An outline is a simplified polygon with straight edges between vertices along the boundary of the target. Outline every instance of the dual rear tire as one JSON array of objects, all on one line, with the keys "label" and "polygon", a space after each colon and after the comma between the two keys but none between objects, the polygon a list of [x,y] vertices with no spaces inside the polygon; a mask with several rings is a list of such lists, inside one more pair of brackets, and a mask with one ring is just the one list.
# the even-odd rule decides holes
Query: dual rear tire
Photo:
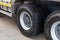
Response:
[{"label": "dual rear tire", "polygon": [[45,26],[44,28],[45,34],[45,38],[46,36],[47,40],[60,40],[60,11],[56,11],[54,12],[48,16],[45,22]]},{"label": "dual rear tire", "polygon": [[[42,10],[40,10],[40,13],[35,6],[31,4],[22,4],[19,8],[17,12],[17,24],[19,28],[19,29],[25,36],[32,37],[37,35],[38,34],[43,32],[43,24],[44,20],[43,22],[44,18]],[[44,28],[45,36],[47,39],[48,40],[60,40],[60,11],[56,11],[54,12],[48,16],[45,22]]]}]

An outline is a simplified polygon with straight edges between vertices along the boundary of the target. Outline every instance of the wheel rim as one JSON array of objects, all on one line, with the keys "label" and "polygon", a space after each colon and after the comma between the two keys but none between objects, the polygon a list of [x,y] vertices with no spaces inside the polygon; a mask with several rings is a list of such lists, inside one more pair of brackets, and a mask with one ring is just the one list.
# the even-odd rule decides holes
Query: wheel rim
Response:
[{"label": "wheel rim", "polygon": [[60,21],[54,23],[53,24],[51,28],[51,35],[53,40],[60,40]]},{"label": "wheel rim", "polygon": [[20,15],[20,23],[23,29],[25,30],[29,30],[31,28],[32,24],[32,20],[28,12],[22,12]]}]

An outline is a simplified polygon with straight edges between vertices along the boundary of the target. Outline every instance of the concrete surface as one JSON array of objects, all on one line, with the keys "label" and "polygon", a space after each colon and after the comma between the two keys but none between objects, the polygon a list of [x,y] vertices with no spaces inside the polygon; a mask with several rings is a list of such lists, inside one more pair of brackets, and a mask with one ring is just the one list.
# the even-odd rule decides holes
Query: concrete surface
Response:
[{"label": "concrete surface", "polygon": [[45,40],[44,35],[42,34],[34,38],[30,38],[26,37],[23,35],[22,35],[17,26],[13,19],[14,18],[11,18],[7,16],[3,15],[4,16],[0,17],[0,40]]}]

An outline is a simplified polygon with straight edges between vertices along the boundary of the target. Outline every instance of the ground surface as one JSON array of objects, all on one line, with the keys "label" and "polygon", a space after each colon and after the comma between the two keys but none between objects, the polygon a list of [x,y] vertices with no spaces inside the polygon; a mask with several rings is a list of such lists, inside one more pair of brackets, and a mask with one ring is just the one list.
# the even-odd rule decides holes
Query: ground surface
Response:
[{"label": "ground surface", "polygon": [[7,16],[3,15],[3,17],[0,17],[0,40],[45,40],[44,35],[42,34],[36,37],[32,38],[28,38],[23,35],[22,35],[17,26],[13,19],[14,18],[11,18]]}]

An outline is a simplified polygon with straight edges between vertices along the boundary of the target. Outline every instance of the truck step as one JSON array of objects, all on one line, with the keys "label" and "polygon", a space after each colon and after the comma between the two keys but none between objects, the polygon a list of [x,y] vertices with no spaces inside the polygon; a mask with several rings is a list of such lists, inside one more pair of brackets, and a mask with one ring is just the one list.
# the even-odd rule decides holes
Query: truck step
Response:
[{"label": "truck step", "polygon": [[2,13],[11,17],[12,17],[12,12],[7,12],[3,10],[0,10],[0,13]]}]

